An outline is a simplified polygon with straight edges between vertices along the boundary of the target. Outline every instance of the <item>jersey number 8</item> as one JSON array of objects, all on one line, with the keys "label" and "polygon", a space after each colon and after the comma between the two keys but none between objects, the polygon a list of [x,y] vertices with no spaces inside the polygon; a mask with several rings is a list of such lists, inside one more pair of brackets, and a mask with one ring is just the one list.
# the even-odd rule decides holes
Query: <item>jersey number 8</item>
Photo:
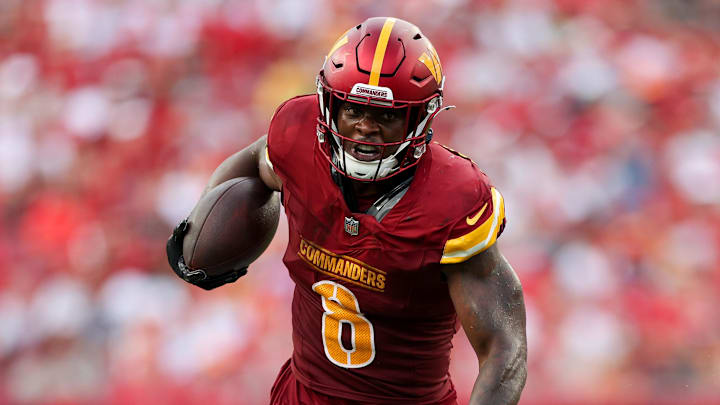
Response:
[{"label": "jersey number 8", "polygon": [[[326,356],[335,365],[345,368],[358,368],[365,367],[373,361],[375,356],[374,337],[373,327],[369,320],[362,315],[356,297],[349,289],[335,282],[324,280],[313,284],[312,289],[321,296],[324,312],[322,320],[322,328],[323,344]],[[346,349],[342,342],[342,326],[345,323],[350,325],[350,339],[352,348]]]}]

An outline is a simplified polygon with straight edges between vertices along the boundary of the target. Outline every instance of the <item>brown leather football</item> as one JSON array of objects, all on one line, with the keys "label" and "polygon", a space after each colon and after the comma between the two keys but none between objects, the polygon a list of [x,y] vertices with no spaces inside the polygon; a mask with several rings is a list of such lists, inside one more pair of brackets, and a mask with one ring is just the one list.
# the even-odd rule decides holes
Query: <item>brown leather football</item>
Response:
[{"label": "brown leather football", "polygon": [[278,225],[280,206],[278,194],[267,188],[260,178],[252,177],[241,177],[229,180],[217,186],[203,196],[191,213],[188,219],[190,226],[183,242],[183,255],[186,265],[193,269],[202,269],[210,276],[220,275],[237,268],[247,266],[259,257],[272,240]]}]

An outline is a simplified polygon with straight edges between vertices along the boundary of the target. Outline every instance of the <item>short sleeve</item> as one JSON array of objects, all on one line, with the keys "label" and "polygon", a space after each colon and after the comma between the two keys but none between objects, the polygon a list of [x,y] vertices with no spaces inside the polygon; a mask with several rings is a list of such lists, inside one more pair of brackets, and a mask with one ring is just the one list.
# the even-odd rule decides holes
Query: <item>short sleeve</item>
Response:
[{"label": "short sleeve", "polygon": [[496,188],[490,187],[488,192],[481,198],[469,215],[458,220],[453,226],[444,247],[440,263],[445,264],[460,263],[485,250],[492,246],[503,231],[505,224],[505,209],[503,197]]},{"label": "short sleeve", "polygon": [[[283,110],[290,100],[281,104],[276,110],[271,120],[267,136],[267,142],[264,154],[265,159],[269,166],[285,183],[286,179],[286,174],[285,169],[282,164],[283,162],[283,156],[287,153],[288,145],[287,128],[285,115]],[[279,162],[280,164],[275,164]]]},{"label": "short sleeve", "polygon": [[287,186],[297,175],[298,166],[309,164],[304,159],[305,155],[311,156],[315,134],[314,129],[316,124],[315,120],[317,116],[317,96],[304,95],[292,98],[286,101],[279,106],[271,119],[267,135],[267,145],[264,152],[266,161],[272,169],[283,181],[283,186]]}]

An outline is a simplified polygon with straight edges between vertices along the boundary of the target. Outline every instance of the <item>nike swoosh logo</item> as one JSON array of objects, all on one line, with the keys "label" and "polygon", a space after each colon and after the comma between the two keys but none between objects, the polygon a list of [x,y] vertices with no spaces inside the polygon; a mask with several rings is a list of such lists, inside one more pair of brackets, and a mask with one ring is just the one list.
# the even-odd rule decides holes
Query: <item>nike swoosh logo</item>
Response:
[{"label": "nike swoosh logo", "polygon": [[484,212],[487,207],[487,203],[486,203],[477,214],[472,217],[467,216],[466,221],[466,223],[470,226],[471,226],[475,225]]}]

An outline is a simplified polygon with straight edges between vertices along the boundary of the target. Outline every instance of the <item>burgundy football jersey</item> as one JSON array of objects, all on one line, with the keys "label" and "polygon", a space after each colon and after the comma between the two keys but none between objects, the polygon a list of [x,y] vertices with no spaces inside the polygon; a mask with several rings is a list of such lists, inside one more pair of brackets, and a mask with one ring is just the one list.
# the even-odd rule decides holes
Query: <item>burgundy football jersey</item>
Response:
[{"label": "burgundy football jersey", "polygon": [[441,269],[441,264],[461,262],[491,246],[502,231],[504,223],[504,207],[502,197],[470,159],[437,144],[430,144],[405,195],[379,222],[374,216],[349,211],[338,186],[333,182],[329,164],[320,153],[316,134],[317,100],[316,96],[300,96],[286,102],[278,108],[269,128],[267,157],[275,172],[283,180],[283,202],[289,224],[289,243],[283,260],[296,285],[292,304],[293,344],[292,367],[298,381],[323,394],[369,403],[432,404],[452,400],[455,394],[448,372],[452,337],[457,330],[456,315]]}]

